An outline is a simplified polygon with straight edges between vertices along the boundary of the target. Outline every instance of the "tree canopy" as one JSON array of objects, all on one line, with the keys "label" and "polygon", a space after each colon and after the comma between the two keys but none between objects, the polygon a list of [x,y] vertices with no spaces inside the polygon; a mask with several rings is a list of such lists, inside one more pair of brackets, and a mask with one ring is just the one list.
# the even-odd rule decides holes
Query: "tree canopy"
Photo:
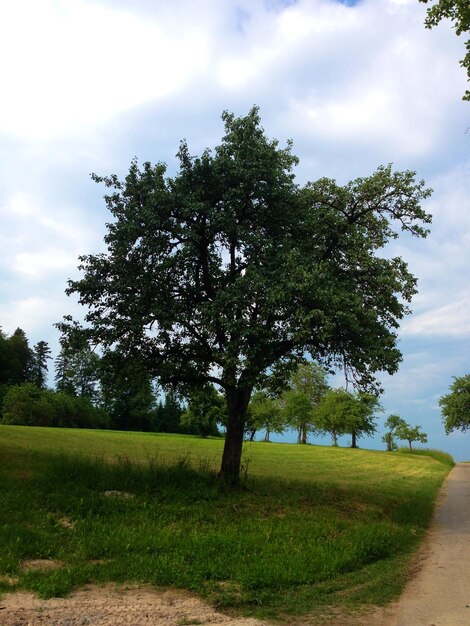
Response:
[{"label": "tree canopy", "polygon": [[444,426],[447,434],[454,430],[466,431],[470,426],[470,374],[460,377],[455,377],[453,382],[450,387],[450,392],[439,400],[439,404],[444,418]]},{"label": "tree canopy", "polygon": [[308,354],[321,365],[342,367],[363,387],[374,386],[376,371],[395,372],[401,359],[396,333],[400,320],[409,312],[408,303],[416,292],[416,280],[400,257],[379,256],[378,251],[402,231],[424,238],[431,218],[419,205],[431,193],[413,172],[393,172],[391,166],[379,167],[373,175],[355,180],[343,186],[325,178],[299,187],[292,171],[298,160],[291,152],[291,143],[281,149],[277,141],[266,138],[256,106],[243,118],[224,112],[225,134],[220,145],[193,158],[185,141],[178,150],[179,170],[174,177],[166,176],[166,165],[132,162],[125,181],[113,176],[92,176],[110,190],[105,199],[112,216],[105,238],[107,252],[81,257],[82,278],[69,283],[68,293],[78,293],[81,304],[87,307],[85,330],[91,340],[126,357],[137,353],[160,383],[183,391],[212,382],[224,391],[229,418],[220,474],[232,482],[238,479],[247,407],[254,387],[263,388],[263,377],[273,372],[286,376]]},{"label": "tree canopy", "polygon": [[[418,0],[426,4],[431,2],[432,4],[427,10],[427,15],[425,21],[425,26],[430,29],[438,25],[442,19],[450,19],[454,26],[457,36],[470,32],[470,5],[469,0]],[[469,82],[470,80],[470,38],[465,42],[466,52],[464,57],[460,62],[461,66],[466,69]],[[470,101],[470,90],[467,89],[462,99]]]},{"label": "tree canopy", "polygon": [[421,426],[412,426],[406,422],[403,422],[398,425],[395,431],[397,438],[408,441],[410,451],[412,451],[412,443],[416,441],[423,443],[427,443],[427,435],[421,431]]}]

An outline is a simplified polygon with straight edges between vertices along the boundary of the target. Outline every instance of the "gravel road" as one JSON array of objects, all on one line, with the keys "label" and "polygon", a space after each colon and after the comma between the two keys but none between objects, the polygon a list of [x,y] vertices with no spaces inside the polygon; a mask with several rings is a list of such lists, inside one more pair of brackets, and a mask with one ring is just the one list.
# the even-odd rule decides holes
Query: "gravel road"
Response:
[{"label": "gravel road", "polygon": [[436,511],[432,527],[421,557],[421,567],[407,586],[396,606],[396,614],[392,622],[388,622],[393,626],[470,626],[470,463],[456,465],[447,478]]}]

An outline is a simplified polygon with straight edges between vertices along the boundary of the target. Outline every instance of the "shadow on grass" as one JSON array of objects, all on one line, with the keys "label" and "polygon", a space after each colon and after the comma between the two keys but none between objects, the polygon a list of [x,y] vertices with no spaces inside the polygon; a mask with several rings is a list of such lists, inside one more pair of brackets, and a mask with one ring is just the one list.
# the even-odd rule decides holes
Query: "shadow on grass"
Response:
[{"label": "shadow on grass", "polygon": [[[385,483],[371,476],[369,484],[338,484],[307,480],[286,480],[253,476],[244,481],[240,490],[234,491],[221,484],[215,472],[204,461],[193,466],[187,456],[170,465],[152,457],[142,464],[121,456],[113,462],[62,455],[7,455],[1,473],[3,508],[0,512],[1,573],[18,577],[18,585],[46,596],[66,594],[71,588],[90,582],[137,582],[195,590],[220,608],[235,608],[247,614],[276,618],[281,612],[304,614],[319,604],[335,602],[383,602],[395,596],[403,584],[408,555],[413,551],[429,522],[440,479],[423,478],[413,482],[394,475]],[[23,560],[49,558],[64,562],[62,570],[22,572]]]}]

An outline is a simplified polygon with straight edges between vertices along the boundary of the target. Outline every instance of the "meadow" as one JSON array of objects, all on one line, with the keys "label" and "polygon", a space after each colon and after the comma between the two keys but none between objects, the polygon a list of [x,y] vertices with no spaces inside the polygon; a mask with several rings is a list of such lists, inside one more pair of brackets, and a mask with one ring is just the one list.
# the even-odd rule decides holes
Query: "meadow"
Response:
[{"label": "meadow", "polygon": [[[273,619],[301,615],[329,607],[343,608],[386,603],[398,595],[405,583],[416,550],[430,522],[435,497],[453,461],[440,453],[390,453],[329,447],[247,442],[243,454],[244,481],[238,490],[225,489],[216,478],[224,441],[177,435],[24,427],[0,425],[0,592],[26,588],[44,597],[67,594],[71,589],[89,583],[128,582],[193,590],[222,610]],[[36,558],[57,561],[59,569],[41,570],[23,568],[25,563]]]}]

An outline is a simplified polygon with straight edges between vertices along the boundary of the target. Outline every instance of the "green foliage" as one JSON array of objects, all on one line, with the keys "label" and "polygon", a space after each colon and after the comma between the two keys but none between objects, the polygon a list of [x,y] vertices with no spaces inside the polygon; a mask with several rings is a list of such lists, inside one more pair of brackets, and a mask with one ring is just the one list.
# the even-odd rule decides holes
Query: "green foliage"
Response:
[{"label": "green foliage", "polygon": [[156,430],[156,402],[151,380],[145,368],[140,361],[129,359],[117,359],[115,353],[108,352],[101,360],[99,364],[100,401],[110,415],[112,427],[119,430],[152,431]]},{"label": "green foliage", "polygon": [[226,423],[227,415],[225,398],[217,392],[213,385],[206,385],[199,389],[195,389],[191,392],[187,409],[182,415],[180,421],[180,425],[185,429],[199,435],[204,438],[210,436],[219,436],[219,432],[217,426],[218,423]]},{"label": "green foliage", "polygon": [[40,388],[32,383],[26,383],[21,385],[16,385],[9,388],[3,400],[2,417],[1,423],[30,426],[68,426],[84,428],[104,428],[109,426],[109,418],[104,410],[94,407],[87,397],[72,397],[62,393]]},{"label": "green foliage", "polygon": [[286,425],[279,402],[275,398],[271,397],[266,390],[259,390],[254,392],[250,401],[249,408],[250,422],[255,431],[265,429],[265,441],[270,441],[270,433],[276,433],[280,434],[284,432]]},{"label": "green foliage", "polygon": [[54,404],[52,401],[52,393],[41,389],[32,383],[26,383],[22,385],[17,385],[10,387],[3,401],[2,422],[6,424],[14,424],[32,426],[51,426],[56,425],[56,412]]},{"label": "green foliage", "polygon": [[184,410],[180,402],[175,394],[170,392],[170,393],[165,394],[164,399],[158,403],[155,414],[155,429],[158,432],[173,433],[178,433],[185,432],[185,430],[181,425],[181,418]]},{"label": "green foliage", "polygon": [[394,414],[390,414],[385,422],[385,427],[388,428],[388,432],[382,437],[382,441],[387,444],[387,451],[391,451],[397,448],[396,444],[394,440],[394,432],[399,426],[406,425],[406,422],[398,415]]},{"label": "green foliage", "polygon": [[[430,194],[423,181],[416,183],[414,172],[392,172],[391,166],[381,167],[368,178],[360,178],[342,187],[326,178],[299,188],[292,171],[298,160],[291,152],[291,142],[284,149],[265,135],[256,106],[243,118],[224,112],[225,136],[213,152],[206,150],[198,157],[191,156],[184,141],[179,150],[180,169],[173,178],[166,177],[165,165],[133,162],[124,182],[113,176],[92,176],[110,190],[105,199],[112,216],[105,239],[106,253],[81,257],[82,279],[70,282],[68,293],[77,293],[81,304],[87,307],[85,334],[104,349],[145,358],[148,372],[164,385],[177,386],[183,395],[196,386],[214,382],[225,392],[228,410],[226,444],[222,460],[221,475],[236,482],[239,472],[247,409],[253,389],[263,387],[269,370],[286,377],[307,353],[317,362],[346,366],[364,386],[374,386],[376,371],[396,372],[401,356],[396,344],[396,329],[408,310],[407,304],[416,292],[416,281],[401,258],[382,257],[377,253],[401,230],[418,237],[425,237],[431,218],[419,205]],[[68,318],[62,328],[64,332],[77,330]]]},{"label": "green foliage", "polygon": [[[442,19],[447,19],[452,20],[457,36],[470,32],[470,3],[466,0],[418,0],[424,3],[434,3],[427,10],[427,15],[425,21],[426,28],[430,29],[438,25]],[[460,62],[461,66],[467,70],[467,76],[470,81],[470,38],[465,43],[466,51],[466,55]],[[470,90],[466,90],[462,100],[470,100]]]},{"label": "green foliage", "polygon": [[32,377],[33,357],[33,353],[29,346],[29,343],[25,333],[21,328],[17,328],[13,334],[9,338],[0,330],[0,384],[11,385],[20,384],[31,381]]},{"label": "green foliage", "polygon": [[308,433],[315,431],[312,421],[313,412],[328,389],[327,378],[327,373],[323,367],[317,363],[312,362],[300,363],[292,374],[289,383],[289,389],[284,395],[282,402],[285,418],[288,424],[297,431],[297,443],[307,444]]},{"label": "green foliage", "polygon": [[313,415],[313,423],[318,430],[332,435],[334,445],[337,446],[337,436],[344,434],[351,434],[352,438],[351,448],[357,447],[357,438],[364,435],[372,435],[376,430],[375,418],[374,413],[381,408],[375,395],[364,393],[353,394],[341,388],[330,390],[324,395]]},{"label": "green foliage", "polygon": [[397,438],[408,441],[410,451],[412,451],[412,443],[414,442],[427,443],[427,435],[421,431],[421,426],[412,426],[405,422],[404,422],[396,427],[395,433]]},{"label": "green foliage", "polygon": [[46,341],[39,341],[35,346],[32,355],[31,376],[31,380],[37,387],[44,388],[46,385],[46,380],[48,368],[47,360],[51,358],[51,351]]},{"label": "green foliage", "polygon": [[450,393],[439,399],[439,403],[444,419],[444,426],[447,435],[454,430],[466,431],[470,426],[470,374],[460,377],[455,377],[453,382],[450,387]]},{"label": "green foliage", "polygon": [[[295,616],[324,610],[327,605],[353,607],[359,603],[380,604],[397,596],[406,580],[407,568],[432,516],[433,501],[448,467],[429,458],[308,446],[248,444],[252,460],[250,476],[242,491],[225,490],[218,480],[214,460],[223,445],[219,440],[154,434],[40,429],[28,428],[0,426],[0,543],[0,575],[19,576],[17,588],[33,590],[44,596],[67,593],[70,589],[87,583],[123,582],[191,589],[223,609],[264,618],[283,618],[283,622],[295,622]],[[65,563],[57,572],[24,572],[20,562],[32,558],[53,558]],[[131,498],[104,496],[110,490],[131,493]],[[56,454],[59,449],[75,450],[73,455]],[[74,525],[64,528],[63,519]]]}]

